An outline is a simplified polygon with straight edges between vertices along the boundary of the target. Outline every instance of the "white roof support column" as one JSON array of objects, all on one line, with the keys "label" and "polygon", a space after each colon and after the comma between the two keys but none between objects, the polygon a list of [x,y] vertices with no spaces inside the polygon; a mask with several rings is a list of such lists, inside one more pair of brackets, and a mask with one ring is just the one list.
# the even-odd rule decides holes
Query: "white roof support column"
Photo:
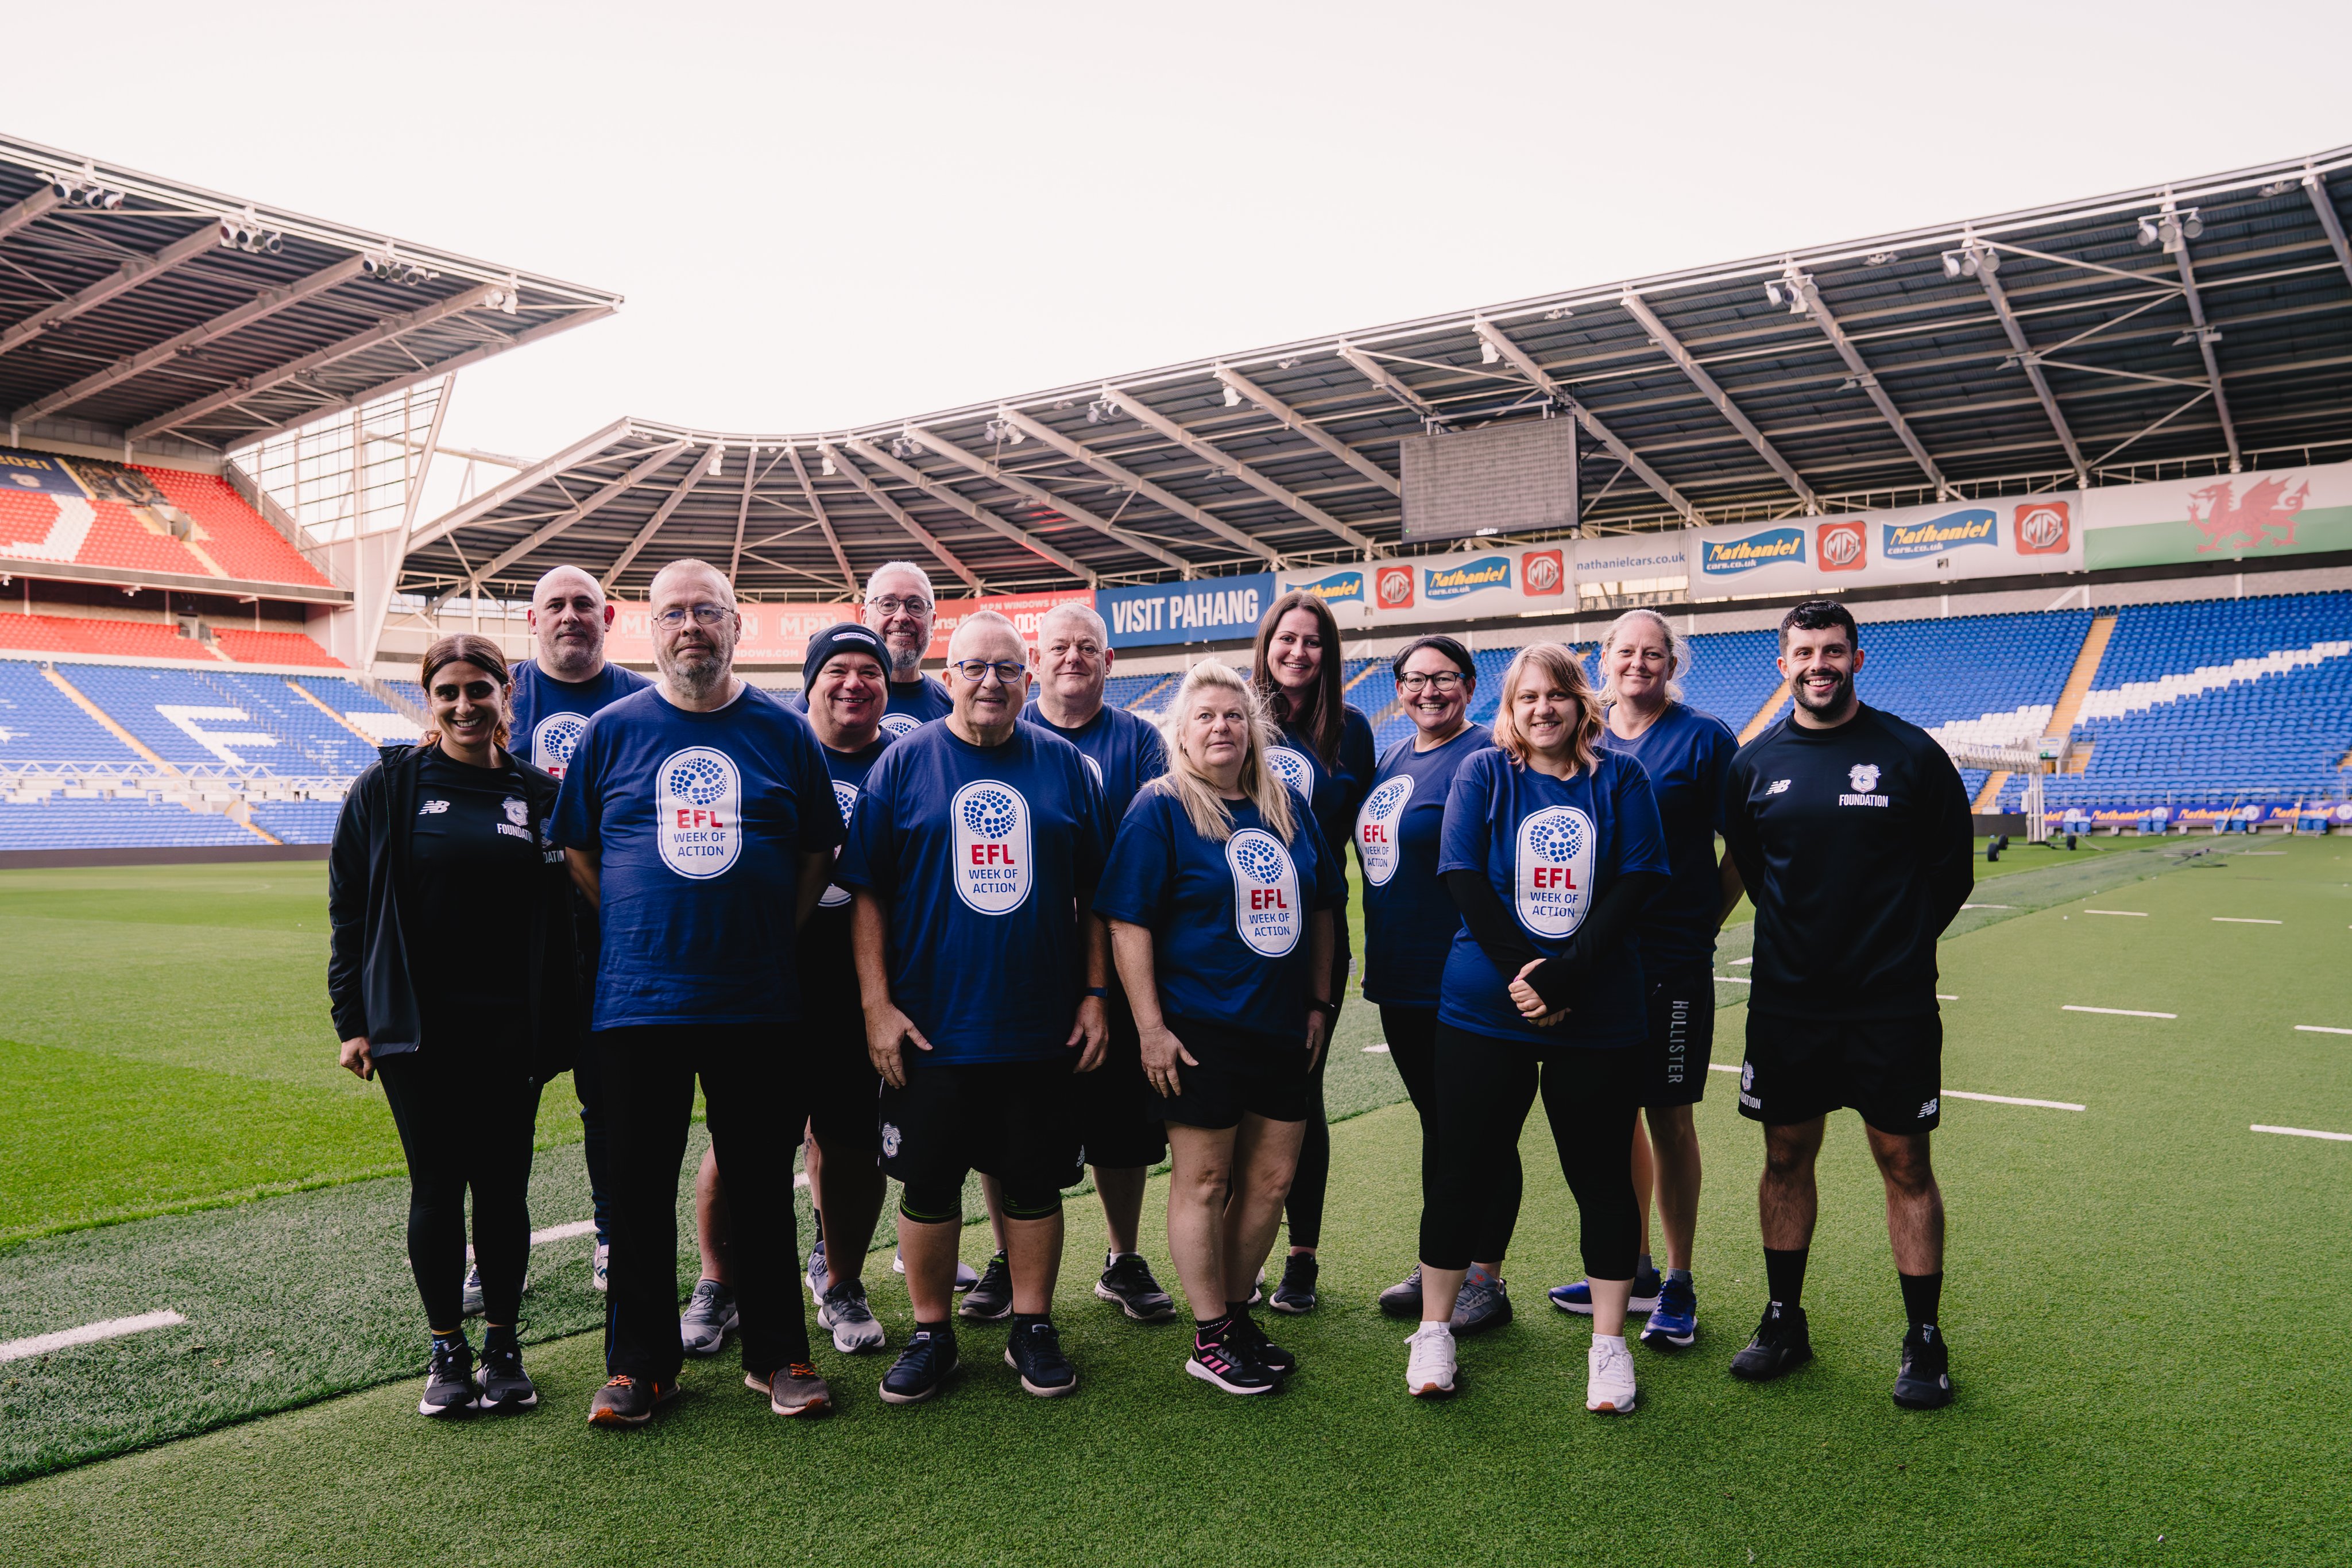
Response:
[{"label": "white roof support column", "polygon": [[301,301],[361,275],[362,259],[354,256],[285,286],[261,290],[253,300],[135,354],[116,360],[112,364],[17,409],[12,418],[27,421],[68,408],[107,388],[133,378],[194,348],[236,331]]},{"label": "white roof support column", "polygon": [[1939,499],[1953,494],[1948,480],[1820,294],[1811,277],[1792,266],[1784,274],[1783,286],[1792,289],[1808,315],[1828,338],[1853,376],[1936,487]]},{"label": "white roof support column", "polygon": [[1479,317],[1472,323],[1476,335],[1536,386],[1544,391],[1569,410],[1588,433],[1691,525],[1703,527],[1705,520],[1696,507],[1539,366],[1535,361],[1496,325]]},{"label": "white roof support column", "polygon": [[0,331],[0,356],[12,351],[52,327],[79,316],[220,246],[218,224],[208,221],[203,227],[152,256],[134,256],[121,262],[114,272],[34,312]]},{"label": "white roof support column", "polygon": [[2345,228],[2336,210],[2324,176],[2315,170],[2302,176],[2300,183],[2312,203],[2339,263],[2345,270],[2348,278],[2352,278],[2352,242],[2348,242]]},{"label": "white roof support column", "polygon": [[1971,240],[1964,246],[1978,261],[1978,277],[2031,383],[2077,476],[2078,486],[2088,487],[2090,471],[2021,325],[1994,274],[1999,264],[1997,254]]},{"label": "white roof support column", "polygon": [[722,448],[715,443],[701,460],[691,464],[685,478],[666,497],[606,572],[600,586],[609,596],[622,575],[719,460]]},{"label": "white roof support column", "polygon": [[1402,497],[1401,483],[1370,459],[1238,372],[1220,364],[1213,369],[1214,376],[1232,392],[1277,420],[1284,427],[1308,440],[1391,495]]},{"label": "white roof support column", "polygon": [[46,183],[31,195],[0,212],[0,238],[4,238],[30,224],[63,204],[62,198],[57,196],[54,187]]},{"label": "white roof support column", "polygon": [[[982,580],[861,471],[845,449],[835,458],[835,468],[906,532],[976,592],[982,591]],[[819,453],[833,456],[835,451],[828,443],[819,442]]]},{"label": "white roof support column", "polygon": [[961,512],[979,525],[1007,538],[1093,587],[1099,585],[1099,573],[1074,558],[893,457],[861,438],[846,437],[844,444],[866,460],[939,501]]},{"label": "white roof support column", "polygon": [[929,430],[909,425],[908,434],[929,450],[955,462],[1006,489],[1024,496],[1081,526],[1090,528],[1126,547],[1192,577],[1196,570],[1193,564],[1150,540],[1117,528],[1108,520],[1056,496],[1038,485],[961,447]]},{"label": "white roof support column", "polygon": [[[2230,456],[2230,472],[2242,471],[2242,455],[2214,347],[2222,334],[2209,326],[2194,274],[2188,235],[2176,230],[2178,241],[2174,254],[2193,329]],[[2169,200],[2164,205],[2168,215],[2174,208]]]},{"label": "white roof support column", "polygon": [[[854,599],[859,590],[858,580],[794,443],[787,442],[785,451],[811,511],[826,540],[844,579],[847,594]],[[740,528],[739,524],[738,553],[740,552]]]},{"label": "white roof support column", "polygon": [[1810,513],[1820,513],[1822,505],[1811,486],[1736,404],[1639,295],[1630,292],[1621,295],[1620,305],[1641,324],[1666,355],[1797,495]]},{"label": "white roof support column", "polygon": [[[442,604],[467,588],[478,587],[503,569],[568,530],[617,497],[656,475],[688,443],[681,438],[655,450],[620,477],[604,486],[583,502],[563,512],[471,573],[467,582],[437,594],[427,607],[427,613],[437,612]],[[445,518],[433,525],[407,546],[410,550],[455,530],[457,525]],[[520,476],[492,495],[520,493],[514,486],[528,475]]]},{"label": "white roof support column", "polygon": [[407,542],[412,550],[428,545],[535,488],[611,446],[628,434],[630,423],[625,418],[592,434],[522,470],[503,482],[429,523]]},{"label": "white roof support column", "polygon": [[1096,470],[1106,477],[1129,487],[1169,511],[1224,539],[1263,558],[1275,570],[1284,568],[1284,558],[1273,548],[1186,501],[1140,476],[1010,406],[999,408],[999,417],[1044,444]]},{"label": "white roof support column", "polygon": [[1374,541],[1280,484],[1265,476],[1116,387],[1105,383],[1102,392],[1139,423],[1223,471],[1370,556],[1388,553]]}]

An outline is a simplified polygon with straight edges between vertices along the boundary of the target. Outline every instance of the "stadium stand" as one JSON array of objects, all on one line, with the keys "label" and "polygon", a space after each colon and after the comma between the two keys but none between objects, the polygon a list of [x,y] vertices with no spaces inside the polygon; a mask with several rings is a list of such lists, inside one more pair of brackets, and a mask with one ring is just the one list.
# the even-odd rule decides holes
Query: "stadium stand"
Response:
[{"label": "stadium stand", "polygon": [[[2210,806],[2249,800],[2279,804],[2345,795],[2348,781],[2342,764],[2352,743],[2352,593],[2326,593],[2125,607],[2070,739],[2078,756],[2087,747],[2087,766],[2044,779],[2046,806],[2129,810],[2170,805]],[[2021,784],[2003,790],[2003,807],[2014,810]]]},{"label": "stadium stand", "polygon": [[342,807],[341,801],[326,800],[257,802],[249,810],[254,824],[286,844],[330,844]]},{"label": "stadium stand", "polygon": [[232,579],[324,587],[327,580],[234,490],[225,478],[174,469],[140,468],[174,505],[190,515],[205,536],[198,545]]},{"label": "stadium stand", "polygon": [[0,802],[0,852],[108,848],[169,848],[259,844],[262,841],[227,817],[192,810],[179,804],[142,800],[53,799],[42,804]]},{"label": "stadium stand", "polygon": [[1164,683],[1168,677],[1162,674],[1114,675],[1106,678],[1103,701],[1107,706],[1124,709],[1131,707],[1134,703]]},{"label": "stadium stand", "polygon": [[80,616],[0,613],[0,650],[71,656],[76,654],[189,661],[215,659],[231,662],[340,669],[344,666],[306,633],[216,628],[212,645],[182,637],[176,626],[152,622]]},{"label": "stadium stand", "polygon": [[268,760],[272,770],[280,774],[351,779],[376,758],[373,745],[304,698],[283,677],[228,671],[197,671],[196,679],[218,692],[227,705],[246,711],[257,727],[276,737],[282,748]]},{"label": "stadium stand", "polygon": [[33,762],[138,764],[142,758],[76,704],[32,662],[0,659],[0,768]]},{"label": "stadium stand", "polygon": [[194,671],[130,666],[59,664],[58,673],[157,756],[175,766],[226,766],[293,771],[278,766],[281,739],[265,731],[250,712],[235,705]]},{"label": "stadium stand", "polygon": [[341,669],[346,667],[310,636],[301,632],[252,631],[226,628],[215,628],[215,643],[232,660],[238,663]]}]

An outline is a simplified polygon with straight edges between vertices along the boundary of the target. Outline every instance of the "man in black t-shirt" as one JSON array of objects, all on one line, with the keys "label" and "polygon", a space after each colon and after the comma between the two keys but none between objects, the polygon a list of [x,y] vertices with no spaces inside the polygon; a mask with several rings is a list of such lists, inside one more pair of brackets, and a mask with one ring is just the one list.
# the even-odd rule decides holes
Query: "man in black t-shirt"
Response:
[{"label": "man in black t-shirt", "polygon": [[1753,1342],[1732,1362],[1734,1375],[1756,1382],[1780,1376],[1812,1355],[1800,1292],[1819,1203],[1813,1172],[1829,1110],[1857,1109],[1885,1186],[1890,1239],[1909,1322],[1893,1397],[1903,1407],[1936,1408],[1952,1398],[1946,1345],[1936,1321],[1942,1274],[1944,1208],[1929,1158],[1929,1134],[1939,1120],[1941,1038],[1935,944],[1970,891],[1973,834],[1967,795],[1952,760],[1924,730],[1859,702],[1853,682],[1864,661],[1854,620],[1840,603],[1816,600],[1795,607],[1781,622],[1780,667],[1790,683],[1793,710],[1736,754],[1726,784],[1726,841],[1758,913],[1746,1054],[1738,1102],[1742,1114],[1764,1124],[1767,1160],[1759,1202],[1770,1298]]}]

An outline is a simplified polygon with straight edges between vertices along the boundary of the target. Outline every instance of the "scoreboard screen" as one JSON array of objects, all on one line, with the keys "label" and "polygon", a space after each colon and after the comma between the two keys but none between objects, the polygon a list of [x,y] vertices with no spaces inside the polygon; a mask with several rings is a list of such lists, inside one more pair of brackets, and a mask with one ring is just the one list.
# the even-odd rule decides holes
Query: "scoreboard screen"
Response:
[{"label": "scoreboard screen", "polygon": [[1573,527],[1579,515],[1576,429],[1574,420],[1556,416],[1435,435],[1407,436],[1401,441],[1403,538],[1410,540],[1462,538],[1486,532],[1515,533]]}]

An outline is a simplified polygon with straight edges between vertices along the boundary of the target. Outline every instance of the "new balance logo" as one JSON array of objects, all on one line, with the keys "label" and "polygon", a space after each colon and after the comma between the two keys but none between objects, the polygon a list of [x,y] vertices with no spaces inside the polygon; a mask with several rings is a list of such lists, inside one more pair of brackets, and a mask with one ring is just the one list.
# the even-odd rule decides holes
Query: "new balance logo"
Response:
[{"label": "new balance logo", "polygon": [[1786,793],[1793,781],[1790,779],[1783,778],[1773,781],[1764,792],[1767,796]]},{"label": "new balance logo", "polygon": [[1940,1096],[1936,1096],[1924,1102],[1918,1113],[1919,1119],[1925,1119],[1937,1115],[1938,1112]]},{"label": "new balance logo", "polygon": [[420,816],[444,814],[450,810],[450,802],[446,800],[430,800],[423,802],[417,814]]}]

